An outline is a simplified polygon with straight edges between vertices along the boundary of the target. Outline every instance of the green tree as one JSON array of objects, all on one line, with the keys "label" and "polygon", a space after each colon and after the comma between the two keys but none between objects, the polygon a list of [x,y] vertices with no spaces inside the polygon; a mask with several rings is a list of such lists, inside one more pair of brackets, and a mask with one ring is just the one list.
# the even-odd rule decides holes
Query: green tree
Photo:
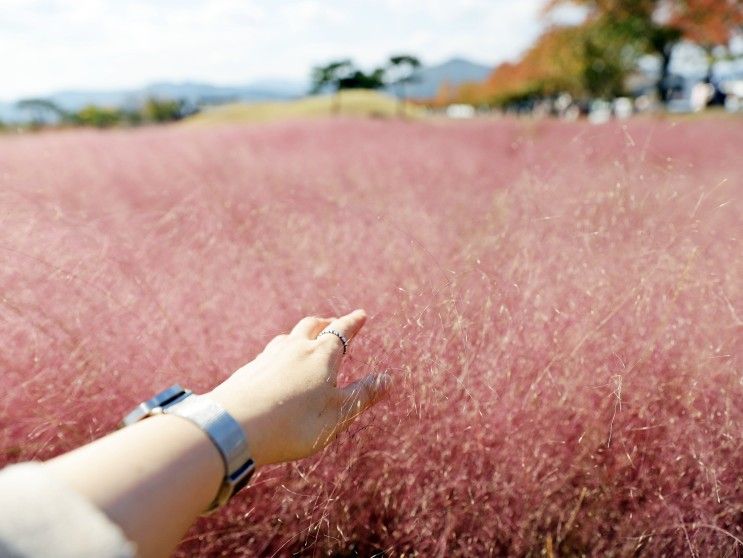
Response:
[{"label": "green tree", "polygon": [[390,56],[385,71],[385,81],[389,84],[397,88],[398,94],[398,114],[404,117],[406,113],[407,96],[406,91],[406,85],[419,81],[419,77],[418,73],[421,66],[420,60],[416,56],[405,54]]},{"label": "green tree", "polygon": [[73,120],[76,124],[84,126],[90,126],[98,128],[108,128],[120,124],[123,118],[123,114],[120,110],[113,108],[101,107],[94,105],[88,105],[73,115]]},{"label": "green tree", "polygon": [[582,28],[582,53],[583,61],[582,78],[583,88],[589,97],[609,99],[626,94],[625,85],[627,76],[636,66],[638,58],[644,49],[636,41],[628,40],[623,30],[619,30],[603,21],[587,22]]},{"label": "green tree", "polygon": [[183,116],[183,102],[179,100],[164,99],[160,99],[152,97],[148,99],[144,104],[141,111],[141,117],[145,122],[162,123],[170,122],[180,120]]},{"label": "green tree", "polygon": [[320,93],[329,89],[334,92],[331,110],[335,115],[340,112],[341,106],[340,91],[344,80],[354,73],[356,69],[351,60],[347,59],[344,59],[331,62],[323,66],[317,66],[312,69],[311,80],[311,93],[314,94]]},{"label": "green tree", "polygon": [[384,68],[377,68],[368,74],[358,69],[350,59],[334,61],[326,65],[313,68],[311,76],[311,88],[310,93],[315,94],[328,90],[334,91],[331,111],[337,115],[341,109],[341,97],[340,92],[344,89],[378,89],[384,85]]}]

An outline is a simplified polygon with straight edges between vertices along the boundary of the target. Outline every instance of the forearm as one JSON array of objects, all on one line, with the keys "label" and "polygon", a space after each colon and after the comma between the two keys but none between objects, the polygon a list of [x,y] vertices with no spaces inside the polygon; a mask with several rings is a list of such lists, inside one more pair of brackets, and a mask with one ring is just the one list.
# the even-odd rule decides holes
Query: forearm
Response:
[{"label": "forearm", "polygon": [[[305,318],[296,325],[290,334],[275,337],[260,355],[206,395],[225,410],[244,430],[253,462],[257,466],[294,460],[312,455],[324,447],[361,412],[379,400],[387,392],[389,377],[371,375],[341,388],[336,385],[338,368],[348,342],[364,324],[366,317],[363,311],[356,311],[339,318]],[[217,495],[225,474],[225,464],[218,448],[201,428],[181,417],[167,414],[149,418],[48,462],[49,472],[88,499],[120,527],[137,548],[140,556],[164,556],[169,554],[198,515],[209,508]],[[319,336],[324,327],[335,334]]]},{"label": "forearm", "polygon": [[215,496],[224,475],[224,466],[217,448],[198,427],[181,417],[162,415],[142,421],[50,461],[46,465],[51,473],[87,498],[123,529],[128,538],[137,545],[139,556],[168,556],[198,515],[208,508]]}]

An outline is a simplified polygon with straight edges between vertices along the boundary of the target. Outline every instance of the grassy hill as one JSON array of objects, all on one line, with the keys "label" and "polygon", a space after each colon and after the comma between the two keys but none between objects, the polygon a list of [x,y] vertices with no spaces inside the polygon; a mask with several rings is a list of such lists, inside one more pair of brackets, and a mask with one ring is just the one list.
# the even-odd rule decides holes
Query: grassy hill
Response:
[{"label": "grassy hill", "polygon": [[[330,116],[334,100],[332,95],[320,95],[289,101],[246,103],[235,103],[211,107],[185,121],[194,124],[208,124],[238,122],[262,122],[289,119],[299,119]],[[340,114],[348,116],[385,117],[397,115],[398,101],[390,96],[371,90],[347,90],[340,93]],[[422,112],[419,108],[408,105],[407,114],[414,117],[421,116]]]}]

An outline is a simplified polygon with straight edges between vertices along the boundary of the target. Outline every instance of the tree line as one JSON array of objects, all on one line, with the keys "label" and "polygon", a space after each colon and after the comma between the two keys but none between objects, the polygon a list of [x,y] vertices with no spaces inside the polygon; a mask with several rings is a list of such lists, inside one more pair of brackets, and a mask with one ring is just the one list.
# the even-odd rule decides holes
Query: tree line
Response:
[{"label": "tree line", "polygon": [[732,36],[743,29],[743,9],[739,0],[550,0],[544,10],[547,16],[566,4],[582,5],[587,10],[587,18],[579,25],[561,25],[549,27],[530,49],[515,63],[505,63],[496,68],[485,83],[470,83],[457,88],[442,88],[436,100],[440,105],[453,101],[503,106],[535,98],[542,98],[565,92],[577,99],[609,99],[627,94],[627,78],[637,68],[638,60],[644,55],[655,55],[659,61],[659,75],[656,85],[656,96],[661,103],[669,100],[672,84],[669,68],[672,50],[682,40],[692,41],[705,50],[709,62],[708,83],[712,80],[712,65],[717,48],[728,43]]},{"label": "tree line", "polygon": [[[132,109],[88,105],[76,111],[65,110],[51,100],[42,98],[32,98],[18,101],[15,106],[29,115],[29,128],[41,128],[52,124],[62,126],[82,126],[105,128],[177,121],[195,112],[195,108],[188,105],[183,100],[149,98],[140,107]],[[396,90],[398,98],[398,114],[405,115],[407,101],[406,86],[417,81],[421,62],[417,57],[409,54],[400,54],[389,57],[385,64],[367,73],[358,68],[351,59],[337,60],[311,69],[311,94],[329,92],[334,94],[331,109],[334,114],[341,111],[341,91],[347,89],[379,89],[390,86]],[[0,121],[0,131],[6,127]]]},{"label": "tree line", "polygon": [[[179,120],[193,112],[182,100],[160,99],[152,97],[148,99],[137,108],[121,108],[100,106],[91,104],[74,111],[66,110],[49,99],[39,98],[22,99],[16,103],[16,108],[25,112],[29,115],[28,127],[39,128],[53,124],[61,126],[82,126],[100,128],[108,128],[118,126],[133,126],[171,122]],[[5,127],[0,121],[0,131]]]},{"label": "tree line", "polygon": [[390,86],[396,89],[398,94],[398,112],[404,116],[407,103],[406,86],[419,80],[418,72],[422,64],[418,58],[409,54],[397,54],[389,57],[386,63],[366,73],[357,67],[351,59],[342,59],[334,61],[327,64],[314,67],[311,73],[311,94],[326,92],[333,92],[332,113],[338,113],[341,109],[341,97],[340,92],[345,89],[379,89]]}]

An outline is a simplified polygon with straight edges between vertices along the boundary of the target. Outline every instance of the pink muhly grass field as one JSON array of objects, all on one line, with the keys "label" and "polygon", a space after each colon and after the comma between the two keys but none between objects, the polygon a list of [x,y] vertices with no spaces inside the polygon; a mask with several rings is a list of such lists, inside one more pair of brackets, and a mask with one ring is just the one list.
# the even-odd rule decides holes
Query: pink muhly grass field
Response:
[{"label": "pink muhly grass field", "polygon": [[742,555],[743,547],[743,122],[714,119],[681,122],[638,120],[624,126],[500,121],[454,123],[345,120],[199,129],[173,127],[103,133],[80,131],[0,138],[0,328],[0,464],[48,458],[109,432],[127,408],[174,381],[203,392],[253,357],[267,341],[306,314],[334,315],[363,306],[371,319],[345,359],[344,379],[386,369],[396,381],[392,396],[315,459],[261,470],[252,484],[220,514],[200,520],[179,549],[181,555],[487,556],[492,555]]}]

